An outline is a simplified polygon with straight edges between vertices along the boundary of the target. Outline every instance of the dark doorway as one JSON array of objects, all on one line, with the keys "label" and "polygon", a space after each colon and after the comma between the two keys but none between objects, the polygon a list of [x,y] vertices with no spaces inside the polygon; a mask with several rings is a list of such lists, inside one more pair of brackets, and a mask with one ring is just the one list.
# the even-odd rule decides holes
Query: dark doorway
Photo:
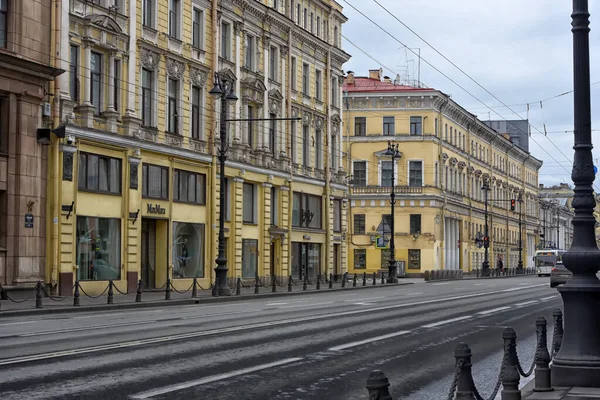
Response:
[{"label": "dark doorway", "polygon": [[156,221],[151,219],[142,219],[142,232],[141,255],[141,278],[144,285],[149,289],[155,289],[156,255]]},{"label": "dark doorway", "polygon": [[334,280],[337,282],[340,275],[339,264],[339,253],[340,245],[338,244],[334,244],[333,249],[333,269],[332,274],[333,272]]}]

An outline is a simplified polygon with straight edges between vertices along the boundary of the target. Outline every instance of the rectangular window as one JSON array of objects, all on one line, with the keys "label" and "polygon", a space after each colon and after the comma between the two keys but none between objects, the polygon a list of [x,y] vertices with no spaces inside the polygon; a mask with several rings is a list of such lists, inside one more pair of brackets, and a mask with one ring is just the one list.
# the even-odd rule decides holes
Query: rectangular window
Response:
[{"label": "rectangular window", "polygon": [[292,242],[292,252],[291,275],[296,279],[302,280],[303,276],[306,276],[310,279],[315,279],[321,270],[321,245],[319,244]]},{"label": "rectangular window", "polygon": [[246,279],[255,278],[257,275],[258,253],[258,240],[254,239],[242,239],[242,278]]},{"label": "rectangular window", "polygon": [[[246,138],[246,143],[251,147],[249,148],[253,148],[254,138],[254,121],[247,121],[246,133],[247,137]],[[247,108],[247,119],[252,119],[255,117],[254,114],[254,108],[252,105],[248,105]]]},{"label": "rectangular window", "polygon": [[121,194],[121,160],[116,158],[101,156],[93,154],[80,152],[79,156],[78,177],[78,188],[82,190],[116,194]]},{"label": "rectangular window", "polygon": [[102,89],[102,55],[95,52],[91,52],[91,74],[90,76],[91,102],[93,106],[94,104],[96,113],[98,113],[101,111]]},{"label": "rectangular window", "polygon": [[365,234],[366,230],[366,225],[365,214],[355,214],[354,217],[354,234]]},{"label": "rectangular window", "polygon": [[301,17],[301,4],[297,4],[297,8],[296,21],[298,25],[300,25]]},{"label": "rectangular window", "polygon": [[409,249],[408,252],[408,269],[417,269],[417,270],[421,268],[421,250],[419,249]]},{"label": "rectangular window", "polygon": [[167,132],[175,134],[179,133],[179,115],[178,110],[179,88],[179,81],[175,79],[169,78],[168,81],[168,119]]},{"label": "rectangular window", "polygon": [[291,62],[291,89],[293,90],[297,90],[296,80],[297,78],[297,59],[294,57],[292,57]]},{"label": "rectangular window", "polygon": [[395,117],[391,116],[384,116],[383,119],[383,135],[390,136],[396,135],[395,134]]},{"label": "rectangular window", "polygon": [[8,17],[8,0],[0,0],[0,47],[5,48],[7,47]]},{"label": "rectangular window", "polygon": [[225,192],[225,204],[226,202],[225,211],[225,221],[230,221],[231,219],[230,213],[231,205],[231,198],[230,191],[229,180],[226,176],[223,188]]},{"label": "rectangular window", "polygon": [[230,60],[231,35],[231,24],[227,22],[222,22],[221,27],[221,57],[226,60]]},{"label": "rectangular window", "polygon": [[173,195],[173,201],[192,203],[204,205],[206,202],[206,175],[182,170],[174,170]]},{"label": "rectangular window", "polygon": [[439,187],[439,166],[437,160],[434,165],[434,175],[435,187]]},{"label": "rectangular window", "polygon": [[316,34],[320,39],[321,33],[321,21],[319,16],[317,16],[316,19]]},{"label": "rectangular window", "polygon": [[270,49],[269,55],[270,59],[269,66],[269,77],[271,80],[278,81],[278,75],[279,77],[278,70],[278,51],[277,47],[271,46]]},{"label": "rectangular window", "polygon": [[307,8],[304,8],[303,17],[303,25],[304,29],[308,29],[308,12]]},{"label": "rectangular window", "polygon": [[201,88],[193,85],[192,90],[192,128],[191,137],[198,140],[201,136],[201,97]]},{"label": "rectangular window", "polygon": [[421,214],[410,214],[410,234],[420,234],[421,232]]},{"label": "rectangular window", "polygon": [[334,172],[335,170],[336,172],[338,165],[338,157],[339,151],[338,136],[334,135],[332,135],[330,140],[331,144],[331,166]]},{"label": "rectangular window", "polygon": [[322,130],[318,129],[315,132],[315,168],[319,169],[323,169],[323,143]]},{"label": "rectangular window", "polygon": [[366,269],[366,249],[354,249],[354,269]]},{"label": "rectangular window", "polygon": [[179,19],[180,17],[180,0],[170,0],[169,15],[169,35],[174,38],[179,39],[180,37]]},{"label": "rectangular window", "polygon": [[304,124],[303,129],[303,159],[302,161],[304,166],[309,167],[310,167],[310,137],[309,126]]},{"label": "rectangular window", "polygon": [[292,226],[316,229],[322,229],[322,200],[321,196],[311,195],[303,193],[293,192]]},{"label": "rectangular window", "polygon": [[115,59],[114,61],[114,65],[113,88],[114,89],[113,96],[113,104],[116,111],[120,111],[120,105],[121,83],[120,85],[121,79],[121,60]]},{"label": "rectangular window", "polygon": [[275,114],[270,114],[269,129],[269,148],[270,152],[274,155],[276,155],[276,150],[277,124],[277,120],[276,122],[277,115]]},{"label": "rectangular window", "polygon": [[410,119],[410,135],[422,135],[422,117],[418,116],[411,116]]},{"label": "rectangular window", "polygon": [[438,120],[439,119],[435,118],[434,127],[435,136],[438,137]]},{"label": "rectangular window", "polygon": [[142,169],[142,197],[146,198],[161,199],[168,199],[168,183],[169,185],[168,175],[169,169],[166,167],[148,164],[143,164]]},{"label": "rectangular window", "polygon": [[292,219],[292,226],[297,227],[301,226],[302,200],[302,193],[296,192],[294,192],[293,195]]},{"label": "rectangular window", "polygon": [[297,146],[296,142],[297,134],[297,121],[291,121],[291,129],[290,142],[292,163],[296,164],[297,160]]},{"label": "rectangular window", "polygon": [[312,11],[310,14],[310,30],[311,34],[314,33],[314,14]]},{"label": "rectangular window", "polygon": [[278,189],[275,187],[271,187],[270,192],[270,199],[271,203],[270,216],[271,226],[278,226],[279,224],[279,202]]},{"label": "rectangular window", "polygon": [[382,161],[380,162],[381,170],[381,186],[384,187],[390,187],[392,186],[393,176],[394,171],[393,170],[393,162],[391,161]]},{"label": "rectangular window", "polygon": [[173,241],[172,245],[173,259],[173,278],[203,278],[205,265],[205,225],[185,222],[173,222]]},{"label": "rectangular window", "polygon": [[193,33],[192,44],[194,48],[201,49],[203,48],[203,12],[195,7],[193,10]]},{"label": "rectangular window", "polygon": [[152,71],[146,69],[142,69],[142,125],[146,127],[153,127],[153,96],[154,76]]},{"label": "rectangular window", "polygon": [[338,84],[338,79],[336,78],[332,78],[331,81],[331,103],[333,107],[337,107],[339,106],[338,101],[338,93],[339,89]]},{"label": "rectangular window", "polygon": [[256,222],[256,185],[249,183],[243,183],[243,223],[255,224]]},{"label": "rectangular window", "polygon": [[333,201],[333,231],[336,232],[341,232],[341,225],[342,213],[341,200],[337,199],[336,199],[334,200]]},{"label": "rectangular window", "polygon": [[245,67],[253,71],[255,63],[254,62],[254,58],[256,53],[255,44],[255,38],[247,33],[245,36]]},{"label": "rectangular window", "polygon": [[120,239],[121,223],[120,219],[78,216],[76,224],[76,234],[77,238],[76,249],[77,280],[119,280],[121,277],[121,243]]},{"label": "rectangular window", "polygon": [[303,80],[302,85],[303,94],[306,96],[310,96],[310,68],[309,64],[304,63],[303,66],[303,70],[302,78]]},{"label": "rectangular window", "polygon": [[317,100],[322,100],[322,71],[318,70],[316,70],[316,78],[315,82],[316,88],[316,93],[315,95]]},{"label": "rectangular window", "polygon": [[353,181],[354,186],[363,187],[367,185],[367,161],[353,161]]},{"label": "rectangular window", "polygon": [[70,67],[69,86],[70,96],[72,101],[79,102],[79,81],[78,77],[79,67],[79,47],[71,44],[70,49]]},{"label": "rectangular window", "polygon": [[144,8],[143,13],[143,25],[147,27],[154,28],[154,1],[156,0],[143,0],[143,4]]},{"label": "rectangular window", "polygon": [[355,117],[354,121],[355,123],[355,136],[365,136],[366,134],[366,117]]},{"label": "rectangular window", "polygon": [[414,187],[419,187],[423,186],[423,161],[409,161],[409,186]]}]

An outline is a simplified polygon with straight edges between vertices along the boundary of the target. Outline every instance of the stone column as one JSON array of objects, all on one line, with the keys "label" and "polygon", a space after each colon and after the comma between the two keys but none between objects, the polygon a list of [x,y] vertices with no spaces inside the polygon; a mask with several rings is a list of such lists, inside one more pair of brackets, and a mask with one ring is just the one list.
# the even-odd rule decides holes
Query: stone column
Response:
[{"label": "stone column", "polygon": [[113,133],[117,133],[117,119],[119,114],[115,108],[114,100],[117,88],[114,83],[115,75],[115,56],[116,52],[111,52],[109,58],[108,91],[107,96],[107,106],[106,111],[102,112],[102,116],[106,118],[106,131]]},{"label": "stone column", "polygon": [[94,119],[94,115],[96,108],[91,102],[91,50],[89,42],[83,41],[84,51],[83,79],[80,81],[84,88],[83,103],[79,106],[79,110],[81,113],[82,120],[84,127],[93,128]]}]

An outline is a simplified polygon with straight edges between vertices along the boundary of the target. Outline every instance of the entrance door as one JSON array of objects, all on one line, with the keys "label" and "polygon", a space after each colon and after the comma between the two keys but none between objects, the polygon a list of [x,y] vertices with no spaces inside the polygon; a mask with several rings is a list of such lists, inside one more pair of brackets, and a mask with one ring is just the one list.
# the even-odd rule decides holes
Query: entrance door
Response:
[{"label": "entrance door", "polygon": [[270,274],[272,278],[276,278],[275,265],[275,257],[276,259],[275,248],[276,250],[275,242],[271,242],[270,245]]},{"label": "entrance door", "polygon": [[142,281],[147,288],[151,289],[155,288],[156,245],[156,221],[151,219],[142,219],[142,232],[141,255],[141,277]]},{"label": "entrance door", "polygon": [[334,244],[333,249],[333,271],[332,271],[335,281],[337,281],[340,274],[339,267],[339,251],[340,245],[338,244]]}]

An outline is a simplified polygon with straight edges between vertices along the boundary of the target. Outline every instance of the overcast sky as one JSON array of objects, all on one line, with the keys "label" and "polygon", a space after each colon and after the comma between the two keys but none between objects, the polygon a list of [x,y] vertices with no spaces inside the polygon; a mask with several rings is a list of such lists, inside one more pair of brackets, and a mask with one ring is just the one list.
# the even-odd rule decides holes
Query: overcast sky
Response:
[{"label": "overcast sky", "polygon": [[[540,172],[540,182],[549,185],[571,181],[573,134],[573,123],[573,97],[572,93],[549,100],[544,100],[571,90],[573,86],[572,63],[571,0],[431,0],[418,2],[405,0],[377,0],[399,19],[519,115],[513,113],[458,70],[371,0],[338,0],[349,20],[343,27],[344,49],[353,56],[344,68],[363,76],[368,74],[368,70],[383,67],[384,75],[395,76],[398,72],[404,79],[418,79],[418,57],[402,47],[420,48],[421,59],[420,78],[424,84],[447,93],[462,106],[483,120],[527,118],[527,102],[531,127],[530,152],[545,163]],[[590,1],[591,24],[590,41],[592,83],[600,81],[600,8],[597,1]],[[600,113],[593,100],[600,94],[600,83],[592,86],[592,129],[600,127]],[[600,167],[600,130],[593,133],[595,161]],[[351,7],[355,7],[392,34],[398,41],[382,31]],[[431,64],[483,102],[484,105],[426,63]],[[347,41],[352,42],[380,63],[373,60]],[[595,189],[600,192],[600,182],[597,178]]]}]

